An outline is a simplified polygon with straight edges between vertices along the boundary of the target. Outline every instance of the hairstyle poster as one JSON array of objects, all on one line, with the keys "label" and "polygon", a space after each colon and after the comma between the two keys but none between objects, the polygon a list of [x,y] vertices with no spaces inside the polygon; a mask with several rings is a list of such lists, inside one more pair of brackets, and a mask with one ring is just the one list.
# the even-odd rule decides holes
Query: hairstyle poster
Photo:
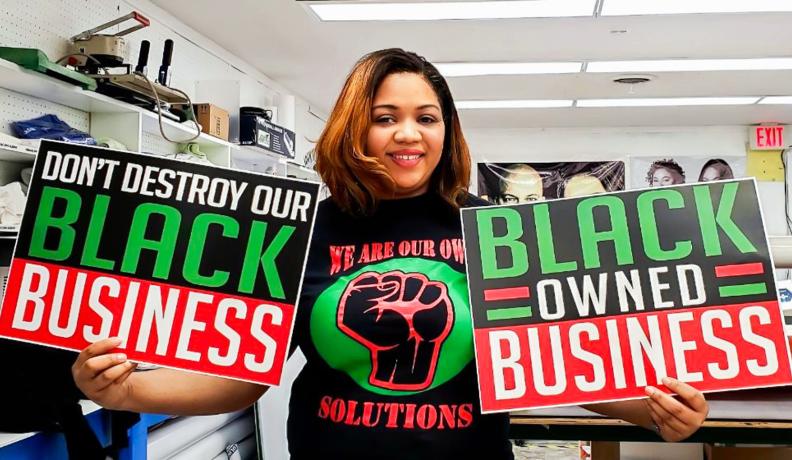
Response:
[{"label": "hairstyle poster", "polygon": [[562,198],[585,196],[601,193],[624,190],[625,178],[625,166],[623,161],[602,161],[598,162],[508,163],[478,163],[478,195],[496,204],[514,204]]},{"label": "hairstyle poster", "polygon": [[630,158],[631,189],[672,185],[730,179],[744,177],[746,165],[745,156],[701,156],[671,156],[659,158],[634,156]]}]

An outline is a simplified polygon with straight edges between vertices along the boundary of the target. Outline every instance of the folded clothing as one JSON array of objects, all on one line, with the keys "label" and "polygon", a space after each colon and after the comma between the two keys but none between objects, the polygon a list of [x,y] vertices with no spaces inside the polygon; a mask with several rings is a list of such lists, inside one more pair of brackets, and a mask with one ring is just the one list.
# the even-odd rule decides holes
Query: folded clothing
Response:
[{"label": "folded clothing", "polygon": [[46,139],[57,140],[80,144],[91,145],[96,145],[96,140],[89,135],[89,134],[73,128],[53,114],[48,114],[37,118],[13,122],[11,124],[13,132],[17,137],[27,139]]}]

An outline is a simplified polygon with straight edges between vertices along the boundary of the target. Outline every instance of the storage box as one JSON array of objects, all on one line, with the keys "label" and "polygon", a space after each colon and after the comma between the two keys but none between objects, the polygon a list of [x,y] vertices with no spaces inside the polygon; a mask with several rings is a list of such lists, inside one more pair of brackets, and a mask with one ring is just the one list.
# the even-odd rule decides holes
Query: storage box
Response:
[{"label": "storage box", "polygon": [[253,145],[292,159],[295,157],[295,151],[296,137],[294,132],[281,126],[275,124],[267,120],[262,116],[246,113],[240,114],[240,145]]},{"label": "storage box", "polygon": [[193,104],[193,108],[195,112],[197,121],[201,126],[204,133],[214,136],[227,141],[229,137],[229,113],[225,110],[215,105],[208,103],[203,103],[199,104]]},{"label": "storage box", "polygon": [[722,447],[705,444],[706,460],[786,460],[792,458],[792,447],[780,447],[776,446],[762,447]]}]

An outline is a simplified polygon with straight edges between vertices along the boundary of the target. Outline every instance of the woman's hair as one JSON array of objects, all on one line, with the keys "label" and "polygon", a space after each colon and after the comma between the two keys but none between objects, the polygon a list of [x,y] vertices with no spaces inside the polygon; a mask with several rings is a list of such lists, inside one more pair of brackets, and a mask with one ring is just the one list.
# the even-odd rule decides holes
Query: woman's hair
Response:
[{"label": "woman's hair", "polygon": [[346,212],[368,214],[376,208],[378,199],[393,194],[395,190],[395,183],[385,167],[377,158],[367,155],[367,135],[372,122],[372,105],[376,91],[387,76],[397,73],[413,73],[422,76],[433,89],[439,100],[445,127],[443,150],[440,161],[430,180],[430,191],[436,192],[453,207],[459,208],[465,201],[469,184],[471,163],[468,146],[464,139],[457,113],[450,90],[445,80],[435,67],[419,55],[395,48],[372,52],[362,57],[356,64],[348,76],[324,129],[316,144],[316,169],[332,195],[332,199]]},{"label": "woman's hair", "polygon": [[717,158],[715,159],[711,159],[706,162],[701,169],[698,181],[700,182],[703,181],[705,171],[710,167],[711,167],[717,170],[719,174],[719,179],[723,180],[726,179],[733,179],[734,177],[733,171],[726,161],[722,159]]},{"label": "woman's hair", "polygon": [[655,172],[656,171],[661,168],[678,173],[682,179],[685,179],[685,171],[675,160],[671,159],[661,159],[663,160],[658,160],[652,163],[647,173],[646,180],[649,184],[652,184],[652,179]]}]

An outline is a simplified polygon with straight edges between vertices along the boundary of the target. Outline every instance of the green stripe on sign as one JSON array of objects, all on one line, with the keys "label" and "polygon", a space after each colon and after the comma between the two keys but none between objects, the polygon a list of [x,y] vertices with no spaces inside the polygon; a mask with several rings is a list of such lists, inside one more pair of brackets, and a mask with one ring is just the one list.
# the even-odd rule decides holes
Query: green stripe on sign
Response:
[{"label": "green stripe on sign", "polygon": [[719,292],[721,297],[745,296],[747,295],[764,294],[768,293],[766,283],[750,283],[746,284],[723,286],[719,287]]},{"label": "green stripe on sign", "polygon": [[513,319],[518,318],[526,318],[532,316],[532,310],[530,306],[526,306],[522,307],[518,307],[495,309],[487,311],[487,318],[489,321]]}]

